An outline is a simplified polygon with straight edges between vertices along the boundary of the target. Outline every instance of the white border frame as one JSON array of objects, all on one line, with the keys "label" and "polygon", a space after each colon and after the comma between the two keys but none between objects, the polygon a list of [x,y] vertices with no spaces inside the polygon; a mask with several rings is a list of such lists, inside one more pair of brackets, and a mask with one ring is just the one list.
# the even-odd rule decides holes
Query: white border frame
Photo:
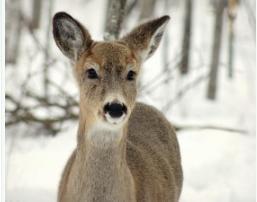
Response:
[{"label": "white border frame", "polygon": [[0,197],[0,201],[4,202],[5,200],[5,0],[1,0],[1,4],[0,8],[1,12],[1,24],[0,29],[1,43],[0,41],[1,47],[0,55],[1,67],[1,86],[0,90],[1,94],[1,133],[1,148],[1,162],[0,171],[1,175],[0,176],[1,188]]}]

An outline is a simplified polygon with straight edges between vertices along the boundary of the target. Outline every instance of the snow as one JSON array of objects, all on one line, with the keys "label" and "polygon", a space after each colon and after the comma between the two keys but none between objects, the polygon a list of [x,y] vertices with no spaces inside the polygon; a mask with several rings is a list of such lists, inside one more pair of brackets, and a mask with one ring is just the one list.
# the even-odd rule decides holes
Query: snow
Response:
[{"label": "snow", "polygon": [[[23,202],[30,201],[56,201],[56,196],[59,179],[63,168],[76,143],[76,127],[71,126],[68,130],[56,137],[49,137],[47,138],[43,136],[38,138],[25,137],[19,137],[18,133],[16,138],[7,138],[6,142],[8,158],[6,164],[6,168],[7,174],[6,179],[7,201],[19,201]],[[14,151],[10,151],[14,148]]]},{"label": "snow", "polygon": [[[256,115],[255,110],[256,105],[255,84],[256,77],[255,42],[252,29],[248,21],[248,15],[244,6],[239,9],[236,21],[236,29],[235,76],[233,80],[228,80],[226,67],[227,59],[227,41],[226,28],[223,35],[224,39],[221,63],[217,100],[209,101],[205,99],[207,86],[206,80],[190,90],[180,101],[164,112],[168,119],[174,123],[196,125],[214,125],[247,130],[247,134],[234,133],[217,130],[185,130],[177,132],[180,145],[184,175],[184,183],[180,202],[254,202],[256,198],[255,191],[256,187],[255,178],[256,161],[255,150],[256,146],[255,125]],[[32,127],[22,125],[6,130],[6,197],[8,202],[56,202],[57,189],[61,174],[65,164],[76,144],[77,122],[70,122],[65,125],[63,131],[55,137],[45,136],[39,131],[33,131]],[[195,0],[195,6],[193,39],[190,75],[182,78],[175,69],[166,87],[159,86],[146,93],[147,89],[141,92],[138,99],[162,110],[168,100],[173,99],[177,92],[202,75],[207,75],[209,68],[211,43],[212,39],[213,12],[206,0]],[[106,5],[100,0],[89,0],[85,1],[79,0],[68,1],[56,0],[54,6],[54,12],[61,11],[66,11],[84,23],[96,40],[102,40]],[[171,7],[171,20],[168,29],[170,48],[170,68],[174,68],[175,64],[179,60],[183,12],[182,11],[183,6],[180,2],[177,7]],[[34,53],[30,46],[33,41],[25,34],[22,43],[25,50],[20,56],[18,66],[16,70],[15,79],[6,81],[6,90],[12,90],[15,86],[12,82],[17,82],[16,87],[24,73],[24,67],[32,66],[36,72],[43,59],[41,55],[36,55],[33,61],[30,61]],[[162,61],[163,47],[162,43],[154,56],[145,63],[142,73],[142,86],[150,87],[149,82],[162,72],[163,65]],[[51,70],[56,81],[73,94],[77,94],[75,83],[72,77],[71,68],[63,67],[61,63],[56,63],[55,67]],[[52,54],[60,61],[65,60],[55,45],[51,38]],[[136,13],[132,17],[126,30],[137,24]],[[38,88],[36,78],[29,85]],[[156,16],[162,15],[163,13],[159,5]],[[45,30],[39,30],[38,35],[43,38]],[[161,75],[156,79],[160,80],[165,79],[165,75]],[[63,70],[66,76],[60,75],[59,70]],[[37,133],[36,137],[31,135]]]},{"label": "snow", "polygon": [[[255,136],[244,135],[226,132],[219,132],[212,130],[204,130],[200,131],[191,131],[179,132],[178,135],[181,151],[184,176],[184,184],[180,202],[189,202],[193,201],[204,202],[226,202],[230,201],[237,202],[251,202],[255,201],[255,167]],[[76,145],[75,140],[76,126],[70,126],[70,129],[64,132],[57,137],[43,137],[37,138],[25,137],[19,137],[15,139],[7,138],[7,148],[11,149],[15,148],[8,157],[6,166],[7,174],[6,178],[7,184],[7,202],[24,202],[35,201],[39,202],[52,201],[56,201],[56,197],[58,184],[62,170],[69,156]]]},{"label": "snow", "polygon": [[202,131],[194,131],[179,133],[179,142],[181,146],[182,158],[182,164],[184,169],[185,181],[181,201],[185,202],[194,201],[202,202],[206,201],[211,202],[222,202],[231,201],[235,202],[240,201],[255,201],[255,137],[249,137],[227,132],[220,132],[208,130]]}]

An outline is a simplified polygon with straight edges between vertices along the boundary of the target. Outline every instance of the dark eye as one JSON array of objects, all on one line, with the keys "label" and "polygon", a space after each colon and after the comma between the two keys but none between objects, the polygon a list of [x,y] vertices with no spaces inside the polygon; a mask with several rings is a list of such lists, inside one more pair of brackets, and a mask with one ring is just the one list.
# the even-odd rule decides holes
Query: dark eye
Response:
[{"label": "dark eye", "polygon": [[97,79],[98,77],[97,73],[96,72],[93,68],[89,69],[87,71],[87,77],[90,79]]},{"label": "dark eye", "polygon": [[129,71],[127,75],[127,80],[131,81],[135,79],[136,73],[133,71]]}]

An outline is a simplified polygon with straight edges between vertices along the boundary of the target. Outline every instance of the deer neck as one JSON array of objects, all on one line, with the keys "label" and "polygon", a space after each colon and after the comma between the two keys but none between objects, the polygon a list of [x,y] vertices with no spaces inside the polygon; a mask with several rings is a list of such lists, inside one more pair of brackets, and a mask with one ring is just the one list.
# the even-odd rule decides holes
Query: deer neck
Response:
[{"label": "deer neck", "polygon": [[134,191],[133,178],[127,165],[126,156],[126,146],[127,126],[120,128],[111,129],[97,124],[90,127],[88,127],[85,123],[84,132],[80,137],[80,141],[77,152],[77,159],[80,165],[79,168],[79,176],[82,183],[81,191],[85,193],[85,198],[89,201],[136,201],[132,196]]}]

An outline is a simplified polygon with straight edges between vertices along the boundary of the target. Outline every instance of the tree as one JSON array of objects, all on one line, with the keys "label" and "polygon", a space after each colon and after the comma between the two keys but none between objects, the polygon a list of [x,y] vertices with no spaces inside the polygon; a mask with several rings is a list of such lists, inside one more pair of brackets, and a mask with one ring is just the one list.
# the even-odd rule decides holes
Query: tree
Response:
[{"label": "tree", "polygon": [[228,53],[228,77],[231,78],[232,78],[234,73],[233,74],[234,50],[234,40],[235,36],[234,29],[234,21],[236,17],[236,14],[237,0],[229,0],[228,3],[228,10],[229,28],[229,39],[228,44],[229,42]]},{"label": "tree", "polygon": [[47,6],[47,18],[48,24],[47,26],[45,39],[46,39],[45,45],[44,58],[44,68],[43,75],[44,91],[45,97],[48,98],[49,90],[49,64],[50,58],[49,54],[50,50],[50,41],[48,40],[51,36],[51,24],[53,8],[53,0],[48,0],[47,2],[46,0]]},{"label": "tree", "polygon": [[[166,33],[163,38],[163,45],[164,43],[162,53],[163,57],[162,56],[163,62],[163,70],[169,77],[170,71],[170,69],[168,64],[170,59],[169,50],[170,41],[169,40],[169,32],[167,31],[169,31],[167,28]],[[164,9],[165,13],[169,14],[168,13],[169,9],[171,6],[171,2],[169,0],[165,0],[164,3]],[[168,83],[168,81],[164,82],[167,83]]]},{"label": "tree", "polygon": [[149,18],[154,14],[154,10],[156,2],[156,0],[140,0],[139,4],[140,8],[140,14],[139,19],[142,20]]},{"label": "tree", "polygon": [[191,38],[192,30],[191,32],[192,26],[191,27],[192,21],[192,0],[186,0],[186,9],[185,16],[184,31],[184,35],[182,45],[182,58],[180,70],[181,74],[187,74],[188,70],[189,72],[189,67],[190,49]]},{"label": "tree", "polygon": [[120,32],[124,16],[126,11],[125,8],[126,4],[126,0],[109,0],[108,3],[108,7],[106,13],[105,31],[104,32],[104,40],[108,41],[116,39],[119,37]]},{"label": "tree", "polygon": [[224,0],[218,0],[216,6],[215,13],[216,15],[214,31],[213,46],[212,50],[211,63],[209,77],[210,77],[209,80],[207,91],[207,98],[213,100],[216,98],[217,87],[218,71],[219,64],[220,58],[221,42],[222,34],[223,20],[223,16],[225,4]]},{"label": "tree", "polygon": [[21,14],[21,1],[19,0],[10,0],[6,5],[7,9],[6,10],[6,33],[5,38],[6,44],[5,48],[6,58],[6,63],[10,63],[15,64],[17,60],[19,52],[20,39],[22,27]]},{"label": "tree", "polygon": [[42,0],[33,0],[32,7],[32,13],[31,28],[33,29],[37,29],[39,27],[41,14]]}]

